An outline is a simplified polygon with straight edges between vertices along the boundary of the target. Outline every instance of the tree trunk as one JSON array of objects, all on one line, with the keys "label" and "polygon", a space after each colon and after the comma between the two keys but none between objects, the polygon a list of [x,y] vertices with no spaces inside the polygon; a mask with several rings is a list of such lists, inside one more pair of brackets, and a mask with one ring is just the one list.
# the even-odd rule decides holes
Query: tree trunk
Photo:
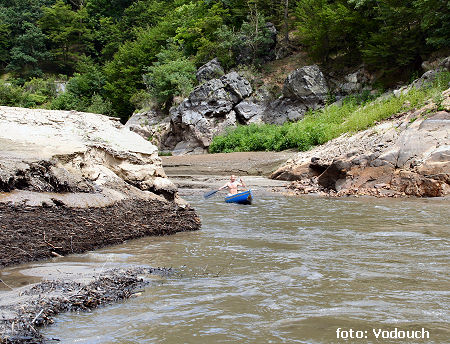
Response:
[{"label": "tree trunk", "polygon": [[285,0],[284,18],[285,34],[285,43],[288,44],[289,42],[289,27],[288,23],[289,9],[289,0]]}]

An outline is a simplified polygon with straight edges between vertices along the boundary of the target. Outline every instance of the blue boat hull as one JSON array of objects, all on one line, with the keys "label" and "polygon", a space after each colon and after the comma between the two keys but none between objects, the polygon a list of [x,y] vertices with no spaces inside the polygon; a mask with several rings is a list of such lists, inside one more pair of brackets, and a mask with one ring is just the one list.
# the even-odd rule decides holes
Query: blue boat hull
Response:
[{"label": "blue boat hull", "polygon": [[251,190],[249,190],[247,191],[241,192],[237,194],[229,196],[225,198],[225,202],[228,203],[248,204],[251,204],[252,202],[253,197],[252,196]]}]

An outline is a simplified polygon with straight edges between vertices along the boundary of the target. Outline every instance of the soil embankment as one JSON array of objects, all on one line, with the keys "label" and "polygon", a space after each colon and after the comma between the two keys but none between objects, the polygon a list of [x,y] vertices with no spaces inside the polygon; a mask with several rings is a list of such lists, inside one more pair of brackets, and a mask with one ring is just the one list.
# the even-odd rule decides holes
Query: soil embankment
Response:
[{"label": "soil embankment", "polygon": [[0,243],[3,248],[0,258],[0,267],[60,255],[83,252],[147,235],[161,235],[200,228],[200,221],[196,213],[178,195],[176,186],[165,175],[155,146],[129,130],[113,119],[101,115],[68,111],[55,111],[0,107]]},{"label": "soil embankment", "polygon": [[[56,111],[0,107],[0,244],[2,248],[0,258],[0,268],[15,264],[83,252],[149,235],[162,235],[191,230],[197,230],[201,227],[200,219],[192,208],[178,196],[178,189],[165,175],[156,147],[115,120],[101,115],[68,111]],[[129,297],[144,281],[137,275],[152,273],[152,268],[134,269],[116,271],[105,274],[95,274],[91,271],[77,273],[70,278],[61,272],[46,282],[19,288],[11,287],[0,278],[0,343],[40,343],[44,341],[36,327],[52,322],[52,316],[62,311],[91,309],[105,303],[114,302]],[[41,274],[49,279],[49,268],[44,266]]]},{"label": "soil embankment", "polygon": [[20,206],[0,203],[0,227],[1,231],[0,244],[2,251],[0,258],[0,267],[62,255],[84,252],[90,250],[94,250],[107,245],[119,244],[128,240],[145,236],[173,234],[177,232],[198,229],[199,223],[193,209],[188,207],[180,207],[168,202],[159,202],[155,200],[130,200],[118,202],[105,207],[74,208],[65,206],[39,207]]}]

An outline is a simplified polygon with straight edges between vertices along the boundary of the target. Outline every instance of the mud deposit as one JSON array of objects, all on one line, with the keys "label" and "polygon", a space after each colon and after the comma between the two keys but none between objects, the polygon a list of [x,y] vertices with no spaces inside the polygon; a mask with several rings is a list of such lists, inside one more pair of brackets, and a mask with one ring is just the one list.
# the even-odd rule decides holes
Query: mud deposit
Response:
[{"label": "mud deposit", "polygon": [[83,282],[73,281],[46,281],[24,289],[19,295],[15,294],[0,303],[0,313],[2,317],[0,321],[0,344],[29,343],[50,343],[59,342],[58,338],[45,338],[39,332],[39,327],[53,323],[52,317],[62,312],[73,311],[84,311],[96,308],[101,305],[117,302],[131,297],[137,293],[140,288],[149,283],[143,276],[151,274],[161,274],[166,275],[171,273],[171,269],[157,269],[140,267],[126,270],[117,269],[105,272],[94,278]]},{"label": "mud deposit", "polygon": [[179,206],[173,203],[154,200],[127,200],[104,207],[72,208],[63,206],[45,207],[38,207],[22,206],[0,203],[0,246],[2,250],[0,257],[0,267],[57,256],[94,250],[104,246],[122,243],[127,240],[152,235],[162,235],[171,234],[182,231],[195,230],[200,229],[200,219],[189,206]]}]

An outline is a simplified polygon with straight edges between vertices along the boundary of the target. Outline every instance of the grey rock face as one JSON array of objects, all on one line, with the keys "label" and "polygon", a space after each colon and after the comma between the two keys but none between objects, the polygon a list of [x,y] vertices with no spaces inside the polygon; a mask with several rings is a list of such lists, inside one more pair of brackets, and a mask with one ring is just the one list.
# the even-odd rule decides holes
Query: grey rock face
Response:
[{"label": "grey rock face", "polygon": [[196,87],[190,95],[178,107],[171,109],[170,129],[167,134],[163,139],[163,148],[173,150],[173,154],[189,154],[205,152],[211,143],[213,136],[223,132],[226,127],[236,125],[236,112],[232,109],[244,99],[251,95],[252,89],[250,82],[234,71],[223,76],[219,79],[212,79]]},{"label": "grey rock face", "polygon": [[313,65],[309,66],[306,66],[296,70],[288,76],[284,83],[283,92],[283,97],[301,101],[310,107],[315,108],[319,105],[325,102],[328,91],[327,83],[324,76],[317,65]]},{"label": "grey rock face", "polygon": [[125,125],[125,127],[134,132],[137,133],[147,140],[153,137],[155,133],[155,126],[158,126],[164,123],[168,123],[168,121],[163,114],[158,113],[154,111],[144,111],[146,112],[137,113],[133,114],[128,120]]},{"label": "grey rock face", "polygon": [[257,122],[262,122],[262,114],[265,108],[261,105],[246,101],[242,101],[242,102],[238,104],[235,108],[236,116],[240,123],[245,123],[247,124]]},{"label": "grey rock face", "polygon": [[220,79],[225,84],[225,89],[229,91],[232,97],[233,103],[237,103],[243,99],[251,95],[252,92],[252,88],[249,81],[244,78],[235,72],[231,72]]},{"label": "grey rock face", "polygon": [[346,96],[353,93],[359,93],[366,89],[370,90],[371,89],[370,85],[372,76],[369,73],[362,65],[358,70],[343,76],[339,75],[335,72],[333,72],[327,76],[329,87],[333,95],[335,95],[338,99]]},{"label": "grey rock face", "polygon": [[281,98],[268,105],[264,111],[262,116],[263,122],[273,124],[282,124],[288,121],[297,121],[303,118],[308,108],[302,101],[294,100],[287,98]]},{"label": "grey rock face", "polygon": [[307,152],[299,153],[297,157],[289,161],[271,176],[271,177],[302,181],[296,186],[309,193],[302,185],[312,186],[309,190],[331,190],[339,195],[354,194],[365,194],[377,196],[395,196],[408,195],[434,197],[450,194],[450,145],[449,140],[450,118],[450,107],[446,107],[450,102],[450,88],[442,93],[444,110],[436,112],[436,104],[428,104],[421,108],[408,111],[395,118],[353,135],[345,134]]},{"label": "grey rock face", "polygon": [[199,68],[196,74],[196,77],[199,83],[201,83],[212,80],[213,79],[219,78],[225,74],[223,69],[216,57],[215,58]]}]

